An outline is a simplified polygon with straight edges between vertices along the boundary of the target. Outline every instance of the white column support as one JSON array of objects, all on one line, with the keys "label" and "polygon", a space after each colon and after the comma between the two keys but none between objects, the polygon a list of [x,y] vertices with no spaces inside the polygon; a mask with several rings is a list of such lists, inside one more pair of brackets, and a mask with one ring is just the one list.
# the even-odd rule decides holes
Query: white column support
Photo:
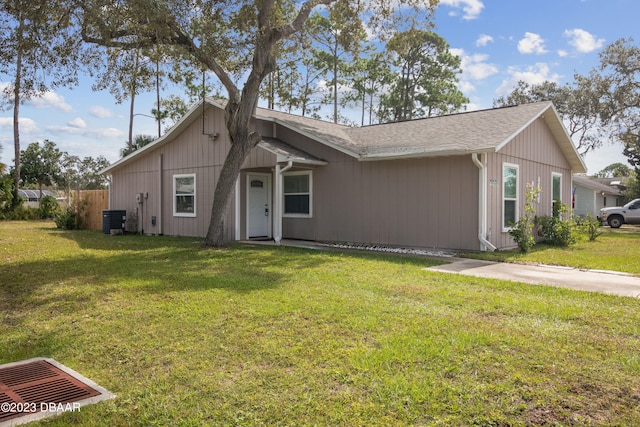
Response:
[{"label": "white column support", "polygon": [[274,188],[275,186],[274,195],[275,199],[273,203],[274,219],[273,229],[274,229],[273,235],[275,243],[279,245],[282,238],[282,228],[283,206],[283,178],[282,174],[293,166],[293,162],[289,161],[285,167],[281,168],[279,164],[275,165]]}]

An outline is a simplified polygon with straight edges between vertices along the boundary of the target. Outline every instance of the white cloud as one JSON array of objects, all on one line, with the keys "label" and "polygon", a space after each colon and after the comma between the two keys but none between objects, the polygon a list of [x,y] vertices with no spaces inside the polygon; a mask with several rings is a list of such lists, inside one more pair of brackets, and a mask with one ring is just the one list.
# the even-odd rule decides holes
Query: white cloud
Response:
[{"label": "white cloud", "polygon": [[489,42],[493,42],[495,40],[489,35],[483,34],[482,33],[476,41],[476,46],[481,47],[486,46]]},{"label": "white cloud", "polygon": [[474,84],[468,81],[460,80],[458,83],[458,87],[460,91],[462,91],[465,95],[472,92],[475,92],[476,88]]},{"label": "white cloud", "polygon": [[114,116],[114,115],[113,111],[107,108],[100,106],[94,106],[90,107],[89,112],[92,116],[99,118],[109,118]]},{"label": "white cloud", "polygon": [[557,82],[562,76],[556,73],[552,73],[548,64],[544,63],[538,63],[528,67],[524,70],[522,70],[518,67],[509,67],[506,73],[510,75],[509,79],[504,80],[495,93],[499,96],[505,95],[511,93],[519,81],[523,81],[530,84],[540,84],[547,81]]},{"label": "white cloud", "polygon": [[[477,18],[481,12],[484,7],[484,5],[481,0],[440,0],[439,4],[444,5],[455,8],[462,8],[463,12],[463,19],[468,20],[472,20]],[[456,16],[458,12],[451,12],[450,15]]]},{"label": "white cloud", "polygon": [[581,29],[574,29],[572,30],[565,30],[564,35],[566,37],[569,39],[569,44],[575,48],[577,52],[582,53],[588,53],[600,48],[604,45],[605,39],[596,39],[593,35],[588,32]]},{"label": "white cloud", "polygon": [[72,127],[77,128],[83,129],[87,127],[86,124],[86,123],[83,119],[78,117],[68,122],[68,126]]},{"label": "white cloud", "polygon": [[71,121],[68,126],[48,126],[46,129],[51,132],[57,134],[65,134],[78,135],[89,138],[118,138],[123,136],[124,134],[121,130],[114,128],[101,128],[79,127],[71,124]]},{"label": "white cloud", "polygon": [[[20,117],[19,120],[19,126],[21,133],[30,134],[36,133],[38,131],[38,127],[35,121],[29,118]],[[13,117],[0,117],[0,129],[13,130]],[[11,136],[10,140],[13,141],[13,136]]]},{"label": "white cloud", "polygon": [[69,112],[73,110],[71,106],[65,102],[64,97],[50,91],[49,91],[39,96],[36,96],[28,100],[25,104],[31,105],[37,108],[52,108],[67,112]]},{"label": "white cloud", "polygon": [[563,57],[564,57],[568,56],[568,52],[565,50],[561,50],[563,49],[557,51],[558,55],[558,56]]},{"label": "white cloud", "polygon": [[544,39],[541,38],[540,35],[534,33],[526,32],[524,38],[518,42],[518,51],[522,54],[530,54],[534,53],[539,55],[547,52],[544,46]]},{"label": "white cloud", "polygon": [[461,58],[461,68],[462,72],[459,78],[459,86],[461,91],[468,93],[475,90],[474,82],[480,81],[500,72],[497,66],[488,62],[489,56],[485,54],[467,54],[463,49],[455,48],[450,49],[451,53]]}]

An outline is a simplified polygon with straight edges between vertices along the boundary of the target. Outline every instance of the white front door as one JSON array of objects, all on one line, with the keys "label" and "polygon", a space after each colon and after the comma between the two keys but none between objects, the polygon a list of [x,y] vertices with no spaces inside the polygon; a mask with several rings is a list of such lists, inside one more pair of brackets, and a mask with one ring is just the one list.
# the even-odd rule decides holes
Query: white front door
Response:
[{"label": "white front door", "polygon": [[271,179],[270,175],[264,174],[249,174],[247,177],[248,211],[248,238],[261,237],[271,237],[271,228],[270,185]]}]

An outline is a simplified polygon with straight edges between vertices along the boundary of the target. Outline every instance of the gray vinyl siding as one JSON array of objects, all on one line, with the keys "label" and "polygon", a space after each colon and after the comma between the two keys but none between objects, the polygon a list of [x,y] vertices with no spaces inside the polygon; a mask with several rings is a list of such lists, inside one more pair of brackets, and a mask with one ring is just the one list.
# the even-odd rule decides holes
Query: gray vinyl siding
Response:
[{"label": "gray vinyl siding", "polygon": [[[296,163],[290,171],[312,170],[312,218],[283,218],[282,238],[444,249],[479,250],[478,231],[479,172],[470,155],[431,157],[396,160],[360,161],[334,146],[313,140],[275,122],[254,120],[255,129],[266,137],[275,137],[327,163],[321,166]],[[123,209],[130,213],[138,211],[144,233],[204,237],[208,229],[214,189],[230,144],[224,124],[224,111],[209,106],[205,114],[205,131],[220,134],[214,141],[202,133],[202,122],[199,118],[175,132],[176,139],[164,141],[111,171],[111,209]],[[489,241],[501,249],[515,246],[513,240],[502,228],[502,167],[505,162],[519,165],[519,209],[525,202],[526,182],[540,182],[543,190],[538,207],[538,215],[551,215],[551,190],[552,172],[562,174],[562,202],[571,206],[571,172],[569,164],[544,120],[540,117],[496,153],[487,154],[487,225]],[[273,172],[277,156],[257,146],[244,162],[239,182],[239,228],[241,240],[246,238],[246,176],[253,171],[272,175],[271,190],[274,191]],[[173,217],[173,177],[178,174],[196,174],[196,217]],[[226,239],[235,239],[236,202],[235,194],[227,212]],[[148,193],[143,212],[135,201],[135,193]],[[156,216],[158,221],[155,226],[151,224],[151,216]]]},{"label": "gray vinyl siding", "polygon": [[[110,209],[125,209],[128,214],[137,212],[139,217],[139,230],[143,229],[146,234],[163,234],[179,236],[193,236],[204,237],[208,229],[213,198],[213,192],[229,146],[229,142],[223,120],[223,112],[210,107],[205,114],[205,131],[211,133],[220,133],[214,141],[202,133],[202,121],[199,119],[190,124],[175,140],[145,153],[135,160],[112,171],[111,196]],[[173,177],[178,174],[196,174],[196,217],[173,217]],[[233,238],[234,223],[234,204],[230,203],[227,215],[227,238]],[[149,193],[141,209],[135,199],[136,193]],[[156,216],[157,220],[155,227],[151,223],[151,216]]]},{"label": "gray vinyl siding", "polygon": [[[283,238],[430,248],[477,250],[479,246],[477,237],[478,219],[478,171],[469,156],[366,162],[360,162],[346,155],[329,149],[322,158],[332,158],[327,166],[316,167],[313,171],[313,218],[283,218]],[[307,147],[306,151],[318,156],[323,153],[313,153]]]},{"label": "gray vinyl siding", "polygon": [[540,183],[542,190],[540,201],[536,207],[538,216],[552,215],[552,173],[562,173],[562,202],[570,208],[572,187],[571,170],[569,163],[559,147],[544,120],[540,118],[534,122],[515,137],[498,152],[488,155],[487,163],[488,171],[488,227],[489,241],[500,249],[514,247],[515,243],[509,234],[502,229],[503,208],[502,197],[503,173],[503,163],[509,163],[519,165],[518,199],[520,216],[525,202],[527,183]]}]

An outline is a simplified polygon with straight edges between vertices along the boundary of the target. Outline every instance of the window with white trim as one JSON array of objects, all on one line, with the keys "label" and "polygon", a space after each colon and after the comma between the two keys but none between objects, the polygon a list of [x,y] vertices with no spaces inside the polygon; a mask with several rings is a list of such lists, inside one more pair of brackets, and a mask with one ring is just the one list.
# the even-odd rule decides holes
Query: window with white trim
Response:
[{"label": "window with white trim", "polygon": [[562,174],[554,172],[552,174],[552,212],[554,216],[557,213],[561,205],[562,201]]},{"label": "window with white trim", "polygon": [[517,222],[519,218],[518,209],[518,199],[519,193],[518,189],[519,183],[519,165],[504,163],[503,168],[503,230],[506,231],[510,229],[513,224]]},{"label": "window with white trim", "polygon": [[311,171],[301,171],[299,172],[291,172],[283,174],[283,192],[284,204],[283,216],[288,217],[312,217],[312,176]]},{"label": "window with white trim", "polygon": [[196,178],[195,174],[182,174],[173,176],[173,216],[192,217],[196,217]]}]

